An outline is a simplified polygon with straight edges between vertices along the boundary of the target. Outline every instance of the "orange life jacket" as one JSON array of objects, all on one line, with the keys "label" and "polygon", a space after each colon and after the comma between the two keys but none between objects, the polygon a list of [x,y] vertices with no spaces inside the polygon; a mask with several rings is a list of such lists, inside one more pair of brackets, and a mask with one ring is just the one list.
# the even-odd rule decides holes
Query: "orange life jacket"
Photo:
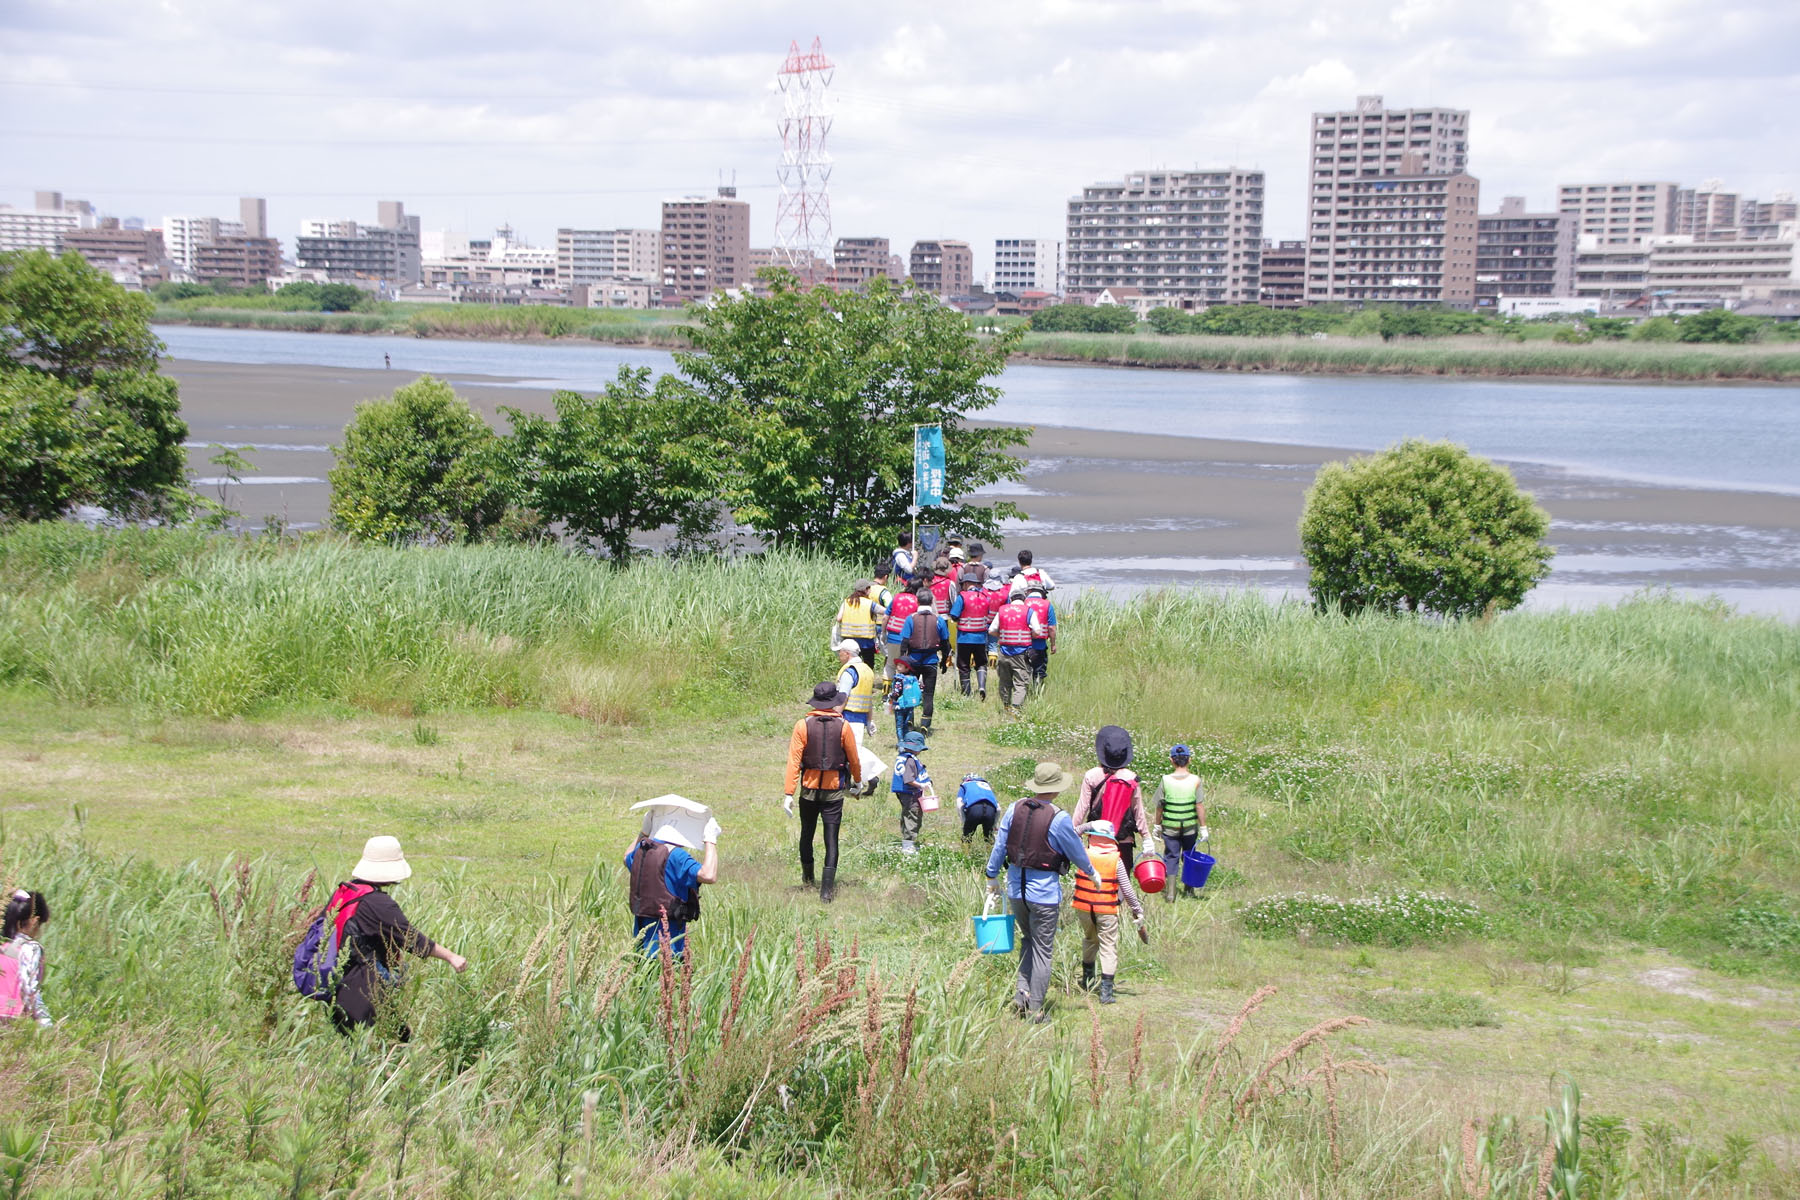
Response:
[{"label": "orange life jacket", "polygon": [[1115,914],[1119,911],[1119,890],[1115,872],[1122,859],[1117,850],[1106,850],[1090,845],[1088,853],[1097,874],[1097,879],[1078,871],[1075,883],[1073,907],[1100,915]]}]

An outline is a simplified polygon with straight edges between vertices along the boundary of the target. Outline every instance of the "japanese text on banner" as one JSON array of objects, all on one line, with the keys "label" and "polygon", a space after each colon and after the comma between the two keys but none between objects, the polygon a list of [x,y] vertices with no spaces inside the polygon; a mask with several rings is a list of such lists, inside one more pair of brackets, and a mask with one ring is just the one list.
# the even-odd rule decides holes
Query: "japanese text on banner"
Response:
[{"label": "japanese text on banner", "polygon": [[915,503],[921,507],[940,506],[944,503],[945,456],[942,430],[940,425],[923,425],[915,428]]}]

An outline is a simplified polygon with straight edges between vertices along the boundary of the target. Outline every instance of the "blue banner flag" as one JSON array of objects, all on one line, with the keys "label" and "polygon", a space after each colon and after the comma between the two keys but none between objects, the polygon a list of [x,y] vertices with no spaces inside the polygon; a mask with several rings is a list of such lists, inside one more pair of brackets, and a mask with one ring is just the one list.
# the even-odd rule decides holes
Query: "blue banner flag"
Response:
[{"label": "blue banner flag", "polygon": [[915,428],[915,504],[921,507],[940,506],[944,503],[945,454],[941,425],[922,425]]}]

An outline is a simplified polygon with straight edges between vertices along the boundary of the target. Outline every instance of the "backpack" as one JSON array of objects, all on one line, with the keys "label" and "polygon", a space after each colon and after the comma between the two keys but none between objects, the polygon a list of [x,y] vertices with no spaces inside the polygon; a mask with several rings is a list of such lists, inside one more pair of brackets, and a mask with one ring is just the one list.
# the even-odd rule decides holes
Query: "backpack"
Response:
[{"label": "backpack", "polygon": [[[293,981],[299,994],[310,999],[329,1001],[333,999],[339,977],[338,967],[346,923],[354,914],[360,900],[376,889],[366,884],[341,885],[312,922],[295,952],[293,964]],[[335,915],[328,934],[325,923],[334,910]]]},{"label": "backpack", "polygon": [[1112,824],[1119,840],[1125,840],[1136,833],[1135,802],[1140,785],[1135,778],[1125,778],[1109,772],[1099,791],[1099,816]]},{"label": "backpack", "polygon": [[14,955],[0,948],[0,1020],[11,1020],[19,1018],[25,1012],[23,981],[20,963]]}]

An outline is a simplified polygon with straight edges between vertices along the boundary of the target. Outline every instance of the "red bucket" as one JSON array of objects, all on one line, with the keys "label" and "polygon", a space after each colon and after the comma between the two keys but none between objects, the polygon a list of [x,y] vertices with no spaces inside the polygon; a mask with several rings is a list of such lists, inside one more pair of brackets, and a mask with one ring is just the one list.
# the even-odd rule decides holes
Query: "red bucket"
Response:
[{"label": "red bucket", "polygon": [[1165,887],[1165,867],[1160,858],[1146,858],[1138,860],[1133,871],[1138,884],[1145,893],[1152,894],[1159,893]]}]

